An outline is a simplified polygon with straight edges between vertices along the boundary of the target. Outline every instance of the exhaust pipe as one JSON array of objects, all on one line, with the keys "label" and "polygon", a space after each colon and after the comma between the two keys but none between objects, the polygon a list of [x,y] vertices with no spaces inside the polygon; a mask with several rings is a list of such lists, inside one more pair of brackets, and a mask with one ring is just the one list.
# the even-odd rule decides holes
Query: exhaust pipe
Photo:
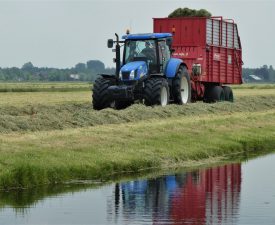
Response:
[{"label": "exhaust pipe", "polygon": [[121,67],[120,52],[119,37],[117,33],[115,33],[116,39],[116,46],[115,51],[116,49],[116,77],[119,78],[120,67]]}]

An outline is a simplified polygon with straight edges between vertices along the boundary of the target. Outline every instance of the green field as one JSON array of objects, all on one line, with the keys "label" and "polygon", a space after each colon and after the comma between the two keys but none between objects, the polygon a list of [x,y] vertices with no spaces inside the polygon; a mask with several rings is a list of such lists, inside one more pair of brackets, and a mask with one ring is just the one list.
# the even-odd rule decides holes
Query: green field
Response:
[{"label": "green field", "polygon": [[5,189],[19,187],[28,187],[36,185],[52,183],[61,183],[65,181],[78,179],[107,180],[126,172],[137,172],[144,169],[194,165],[204,162],[212,162],[223,157],[250,151],[269,150],[275,150],[275,88],[234,88],[235,100],[234,104],[226,102],[210,104],[200,102],[189,104],[184,106],[172,105],[165,107],[146,107],[140,104],[134,105],[124,110],[118,111],[111,109],[107,109],[100,111],[94,111],[91,106],[91,91],[16,93],[0,93],[0,187]]},{"label": "green field", "polygon": [[53,92],[82,91],[86,91],[90,89],[91,86],[92,85],[86,82],[38,82],[36,83],[32,82],[12,83],[4,82],[6,83],[0,83],[0,92]]},{"label": "green field", "polygon": [[275,83],[253,83],[255,84],[251,83],[244,83],[246,84],[236,85],[232,85],[232,88],[235,89],[275,89]]}]

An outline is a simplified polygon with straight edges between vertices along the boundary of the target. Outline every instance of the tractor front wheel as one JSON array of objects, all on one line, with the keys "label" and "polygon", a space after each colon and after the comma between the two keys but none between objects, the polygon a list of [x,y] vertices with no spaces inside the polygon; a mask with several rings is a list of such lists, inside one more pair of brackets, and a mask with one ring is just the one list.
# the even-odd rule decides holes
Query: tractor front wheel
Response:
[{"label": "tractor front wheel", "polygon": [[157,105],[166,106],[169,102],[169,88],[167,80],[163,78],[150,78],[145,82],[144,95],[144,100],[145,105],[150,106]]},{"label": "tractor front wheel", "polygon": [[111,78],[106,78],[100,77],[96,79],[93,88],[93,92],[92,96],[93,102],[92,100],[93,107],[95,110],[99,110],[110,107],[111,103],[113,102],[112,98],[113,97],[109,95],[108,88],[109,87],[113,85],[115,85],[115,79]]}]

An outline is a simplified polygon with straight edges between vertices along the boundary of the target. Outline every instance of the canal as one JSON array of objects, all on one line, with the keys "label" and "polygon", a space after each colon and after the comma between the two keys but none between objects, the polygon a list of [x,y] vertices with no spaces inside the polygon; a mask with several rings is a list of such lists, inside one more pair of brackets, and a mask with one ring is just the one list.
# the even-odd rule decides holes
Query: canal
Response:
[{"label": "canal", "polygon": [[21,191],[0,192],[0,224],[10,225],[19,224],[258,224],[275,224],[275,154],[270,154],[240,163],[232,163],[225,165],[189,171],[183,171],[148,179],[140,179],[104,185],[95,185],[91,187],[86,185],[70,185],[57,186]]}]

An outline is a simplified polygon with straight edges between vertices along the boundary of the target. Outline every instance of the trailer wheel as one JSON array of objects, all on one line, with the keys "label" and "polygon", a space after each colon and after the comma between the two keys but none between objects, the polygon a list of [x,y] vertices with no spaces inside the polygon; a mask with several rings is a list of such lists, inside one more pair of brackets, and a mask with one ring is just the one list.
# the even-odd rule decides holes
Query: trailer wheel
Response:
[{"label": "trailer wheel", "polygon": [[115,79],[109,79],[101,77],[100,77],[95,80],[95,82],[93,88],[92,100],[93,108],[96,110],[100,110],[105,108],[110,107],[111,104],[113,100],[112,99],[107,90],[109,86],[115,85]]},{"label": "trailer wheel", "polygon": [[191,101],[191,90],[190,77],[188,73],[187,68],[184,66],[180,66],[176,76],[173,80],[173,84],[172,91],[175,103],[180,105],[185,104]]},{"label": "trailer wheel", "polygon": [[225,94],[223,88],[220,86],[210,86],[212,87],[208,87],[207,94],[207,102],[217,102],[224,101],[225,99]]},{"label": "trailer wheel", "polygon": [[232,87],[225,86],[221,87],[223,88],[225,97],[225,101],[228,101],[233,102],[234,100],[233,92],[231,88]]},{"label": "trailer wheel", "polygon": [[166,106],[169,102],[169,88],[167,80],[163,78],[150,78],[145,82],[144,93],[144,100],[145,105],[149,106],[156,105]]}]

